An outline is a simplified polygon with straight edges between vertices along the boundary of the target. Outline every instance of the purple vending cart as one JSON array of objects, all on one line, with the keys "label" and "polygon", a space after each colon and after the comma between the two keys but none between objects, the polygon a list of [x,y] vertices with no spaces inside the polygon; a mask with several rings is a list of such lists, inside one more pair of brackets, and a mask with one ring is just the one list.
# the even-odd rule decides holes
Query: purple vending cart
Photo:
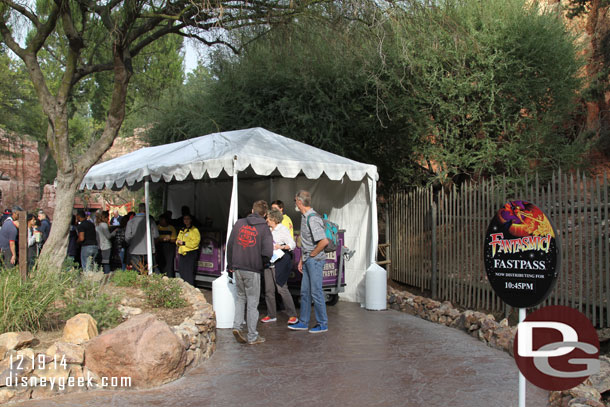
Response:
[{"label": "purple vending cart", "polygon": [[220,276],[224,266],[224,247],[225,243],[223,237],[223,233],[219,231],[204,231],[201,233],[200,254],[195,277],[196,281],[202,282],[206,285],[211,284],[216,278]]},{"label": "purple vending cart", "polygon": [[[327,305],[335,305],[339,298],[338,294],[344,291],[345,284],[345,272],[344,257],[353,255],[344,245],[344,234],[345,230],[339,230],[339,237],[336,251],[331,253],[326,253],[327,257],[323,272],[323,288],[326,298]],[[288,282],[289,289],[292,295],[296,296],[300,295],[300,291],[302,275],[297,268],[301,255],[301,249],[298,244],[293,253],[293,267]],[[295,230],[295,241],[298,241],[298,232]]]}]

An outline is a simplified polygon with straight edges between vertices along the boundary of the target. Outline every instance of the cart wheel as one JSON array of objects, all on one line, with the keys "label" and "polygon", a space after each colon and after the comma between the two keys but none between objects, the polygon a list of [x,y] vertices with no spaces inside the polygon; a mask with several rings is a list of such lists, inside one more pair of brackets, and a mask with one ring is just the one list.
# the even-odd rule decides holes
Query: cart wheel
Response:
[{"label": "cart wheel", "polygon": [[337,294],[325,294],[326,299],[326,303],[328,306],[332,306],[336,305],[339,299],[339,295]]}]

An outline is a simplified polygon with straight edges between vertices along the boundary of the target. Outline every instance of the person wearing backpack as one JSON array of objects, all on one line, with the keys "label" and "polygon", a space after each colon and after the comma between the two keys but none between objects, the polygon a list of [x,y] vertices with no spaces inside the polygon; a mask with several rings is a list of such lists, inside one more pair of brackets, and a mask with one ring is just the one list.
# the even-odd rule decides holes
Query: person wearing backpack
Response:
[{"label": "person wearing backpack", "polygon": [[[320,333],[328,331],[328,322],[323,285],[323,270],[326,259],[325,247],[329,244],[325,231],[324,221],[311,206],[311,195],[308,191],[300,190],[295,197],[296,210],[302,214],[300,230],[301,242],[301,258],[298,265],[298,269],[302,274],[301,289],[300,293],[301,297],[299,323],[287,327],[292,330],[307,330],[311,333]],[[314,303],[314,312],[317,323],[313,328],[309,329],[309,324],[311,313],[311,302],[312,298]]]}]

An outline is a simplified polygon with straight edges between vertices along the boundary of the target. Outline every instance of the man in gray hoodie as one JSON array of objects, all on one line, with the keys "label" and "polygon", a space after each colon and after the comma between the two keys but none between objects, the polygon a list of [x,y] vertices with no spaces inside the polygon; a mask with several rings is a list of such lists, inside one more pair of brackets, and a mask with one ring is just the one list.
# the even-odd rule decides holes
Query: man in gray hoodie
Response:
[{"label": "man in gray hoodie", "polygon": [[[265,339],[259,335],[256,329],[259,315],[258,310],[260,291],[261,276],[273,253],[273,238],[265,219],[268,211],[268,205],[266,201],[259,200],[253,204],[252,213],[245,218],[239,219],[234,225],[229,238],[227,248],[227,268],[234,273],[237,289],[237,297],[233,329],[233,334],[238,342],[252,344],[264,343]],[[246,319],[248,330],[247,339],[243,337],[240,329],[244,321],[244,312],[247,304],[247,315]]]}]

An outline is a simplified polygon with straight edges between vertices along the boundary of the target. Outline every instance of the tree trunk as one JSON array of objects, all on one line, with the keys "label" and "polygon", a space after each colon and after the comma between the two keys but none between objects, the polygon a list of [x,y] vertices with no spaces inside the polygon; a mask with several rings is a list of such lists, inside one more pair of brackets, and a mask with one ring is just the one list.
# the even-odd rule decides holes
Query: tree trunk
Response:
[{"label": "tree trunk", "polygon": [[79,157],[74,165],[69,153],[68,124],[68,115],[65,102],[60,104],[59,109],[55,108],[56,115],[49,121],[54,125],[49,127],[47,135],[51,151],[58,167],[56,182],[56,206],[54,214],[53,225],[48,239],[44,246],[38,261],[53,270],[60,270],[67,253],[68,236],[75,195],[84,177],[89,170],[111,146],[119,131],[125,116],[125,104],[128,85],[131,75],[125,64],[122,50],[115,46],[114,53],[114,87],[104,130],[99,139],[93,142],[84,154]]},{"label": "tree trunk", "polygon": [[39,263],[49,267],[49,270],[60,271],[67,253],[68,238],[74,200],[80,181],[83,177],[66,176],[65,174],[58,174],[56,181],[56,203],[51,232],[44,246],[39,259]]}]

